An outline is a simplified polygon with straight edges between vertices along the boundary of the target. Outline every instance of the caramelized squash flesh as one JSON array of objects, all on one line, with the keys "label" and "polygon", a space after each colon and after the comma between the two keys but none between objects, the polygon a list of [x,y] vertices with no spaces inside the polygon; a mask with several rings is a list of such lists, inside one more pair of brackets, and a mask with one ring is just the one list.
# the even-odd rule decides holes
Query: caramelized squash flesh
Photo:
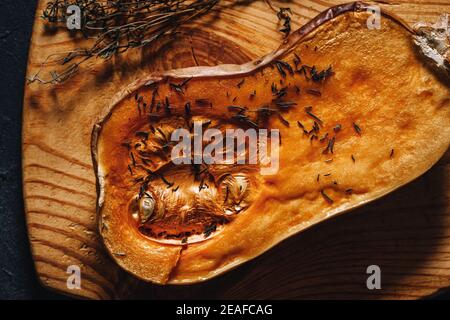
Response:
[{"label": "caramelized squash flesh", "polygon": [[[284,239],[314,224],[378,198],[409,182],[430,168],[447,149],[450,141],[450,95],[448,82],[437,77],[423,62],[413,43],[411,30],[394,17],[384,12],[380,29],[369,30],[366,25],[369,14],[361,3],[353,3],[331,9],[291,35],[278,50],[260,59],[241,66],[231,65],[174,70],[137,81],[126,88],[103,111],[93,133],[92,148],[98,177],[100,231],[106,247],[118,264],[141,279],[158,283],[192,283],[206,280],[257,256]],[[263,174],[261,160],[250,163],[174,164],[173,148],[177,145],[172,139],[175,131],[183,129],[194,139],[194,125],[199,126],[203,134],[208,128],[224,135],[227,130],[279,130],[278,167],[272,174]],[[243,148],[246,159],[251,159],[250,148]],[[214,140],[201,135],[203,145]]]}]

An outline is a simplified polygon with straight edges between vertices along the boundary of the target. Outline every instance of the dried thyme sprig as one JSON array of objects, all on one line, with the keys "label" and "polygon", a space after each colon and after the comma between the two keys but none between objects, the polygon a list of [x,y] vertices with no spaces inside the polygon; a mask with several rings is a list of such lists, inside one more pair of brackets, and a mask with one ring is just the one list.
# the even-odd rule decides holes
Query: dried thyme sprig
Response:
[{"label": "dried thyme sprig", "polygon": [[53,0],[48,2],[42,14],[42,18],[50,24],[61,25],[67,20],[67,8],[71,5],[77,5],[80,9],[81,15],[81,33],[87,38],[95,40],[94,44],[89,48],[80,48],[60,54],[54,54],[48,57],[41,66],[57,63],[62,66],[60,71],[52,70],[48,79],[42,79],[39,75],[42,68],[33,76],[28,79],[29,83],[34,82],[45,83],[61,83],[75,75],[81,64],[93,57],[99,57],[106,60],[131,48],[137,48],[146,46],[165,35],[173,34],[178,27],[210,11],[220,0],[105,0],[101,1],[89,0]]},{"label": "dried thyme sprig", "polygon": [[277,9],[273,6],[270,0],[265,0],[271,10],[275,12],[279,21],[282,23],[282,28],[278,31],[283,32],[286,38],[290,33],[291,31],[291,20],[290,15],[292,15],[292,10],[288,7],[281,7]]}]

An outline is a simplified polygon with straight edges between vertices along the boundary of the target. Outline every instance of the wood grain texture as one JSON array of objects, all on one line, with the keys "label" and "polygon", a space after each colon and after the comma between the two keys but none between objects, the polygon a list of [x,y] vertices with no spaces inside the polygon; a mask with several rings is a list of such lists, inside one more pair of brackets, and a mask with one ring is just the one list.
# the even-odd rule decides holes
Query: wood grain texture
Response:
[{"label": "wood grain texture", "polygon": [[[95,211],[96,190],[90,152],[90,133],[100,108],[104,106],[117,89],[150,72],[196,65],[214,65],[220,63],[243,63],[275,49],[282,39],[277,18],[264,1],[223,1],[222,5],[170,40],[153,47],[129,52],[104,64],[96,60],[89,61],[77,76],[62,84],[50,86],[34,83],[25,87],[23,130],[23,175],[25,206],[30,242],[38,276],[44,286],[77,297],[97,299],[138,297],[143,298],[276,298],[391,298],[408,299],[428,296],[450,286],[450,232],[449,153],[425,175],[387,197],[349,214],[323,223],[285,241],[258,258],[220,277],[199,285],[159,287],[139,282],[118,268],[107,255],[97,234]],[[38,6],[29,55],[28,75],[34,74],[48,55],[86,44],[81,39],[69,37],[65,30],[51,30],[45,27],[39,14],[47,1],[41,0]],[[416,0],[400,1],[390,5],[382,5],[411,24],[418,21],[433,21],[444,12],[450,13],[449,0],[427,1]],[[328,7],[346,1],[295,0],[272,3],[276,6],[290,6],[294,12],[292,28],[297,28]],[[369,291],[366,287],[366,267],[377,263],[382,269],[382,290]],[[82,272],[82,289],[70,290],[66,285],[68,265],[79,265]]]}]

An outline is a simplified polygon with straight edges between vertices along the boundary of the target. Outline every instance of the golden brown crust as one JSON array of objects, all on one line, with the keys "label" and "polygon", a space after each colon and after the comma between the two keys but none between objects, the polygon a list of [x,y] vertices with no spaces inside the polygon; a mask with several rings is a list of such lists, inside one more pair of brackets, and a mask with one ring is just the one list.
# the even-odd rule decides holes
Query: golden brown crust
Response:
[{"label": "golden brown crust", "polygon": [[[447,84],[442,83],[425,68],[412,45],[411,30],[397,18],[385,12],[381,30],[364,31],[367,4],[356,2],[331,8],[294,33],[274,52],[248,64],[189,68],[169,71],[137,81],[119,93],[101,113],[92,135],[92,150],[98,184],[98,211],[101,233],[107,248],[117,262],[125,269],[144,280],[160,283],[193,283],[211,278],[260,254],[282,240],[316,223],[374,200],[407,183],[430,168],[447,149],[450,141],[449,116],[450,97]],[[278,119],[270,119],[269,128],[280,128],[283,143],[280,152],[280,171],[272,176],[259,177],[252,205],[219,234],[206,241],[186,247],[160,244],[145,237],[132,227],[124,202],[116,199],[129,199],[136,190],[130,190],[125,178],[127,153],[117,147],[132,131],[144,125],[136,110],[133,94],[138,93],[147,96],[153,86],[158,85],[161,96],[169,96],[175,105],[182,105],[185,100],[207,97],[215,106],[210,109],[195,108],[192,112],[213,119],[228,118],[226,106],[232,103],[229,97],[207,93],[227,92],[233,97],[243,90],[255,89],[259,94],[252,98],[240,95],[240,102],[251,110],[270,99],[270,95],[260,94],[270,86],[270,81],[296,82],[303,91],[300,95],[291,90],[287,96],[299,105],[282,115],[291,125],[282,125]],[[335,74],[323,83],[311,83],[299,75],[282,77],[270,66],[277,58],[292,62],[294,52],[298,52],[305,64],[315,65],[321,70],[332,64]],[[323,152],[326,146],[304,134],[295,121],[309,125],[311,119],[303,108],[311,104],[324,120],[320,134],[328,133],[336,139],[335,153]],[[170,91],[169,82],[192,77],[188,89],[182,97]],[[169,118],[182,115],[181,107],[175,107]],[[321,97],[306,93],[308,89],[321,90]],[[245,84],[238,90],[235,83],[245,78]],[[342,125],[342,130],[333,131],[337,125]],[[118,156],[110,160],[112,151]]]}]

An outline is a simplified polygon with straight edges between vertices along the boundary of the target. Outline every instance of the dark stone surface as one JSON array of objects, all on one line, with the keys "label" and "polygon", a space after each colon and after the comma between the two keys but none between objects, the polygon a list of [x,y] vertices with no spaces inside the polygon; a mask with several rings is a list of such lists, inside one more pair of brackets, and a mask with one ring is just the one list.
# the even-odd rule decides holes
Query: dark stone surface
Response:
[{"label": "dark stone surface", "polygon": [[50,299],[63,297],[41,287],[36,277],[30,252],[24,218],[21,176],[21,128],[23,89],[26,69],[28,48],[34,17],[35,1],[25,0],[9,0],[0,2],[0,111],[0,244],[0,299]]},{"label": "dark stone surface", "polygon": [[[28,46],[34,19],[35,1],[25,0],[1,0],[0,5],[0,129],[0,268],[0,299],[60,299],[64,297],[41,287],[36,277],[28,243],[23,207],[21,175],[21,128],[23,91],[26,69]],[[450,294],[437,296],[439,298],[450,298]]]}]

